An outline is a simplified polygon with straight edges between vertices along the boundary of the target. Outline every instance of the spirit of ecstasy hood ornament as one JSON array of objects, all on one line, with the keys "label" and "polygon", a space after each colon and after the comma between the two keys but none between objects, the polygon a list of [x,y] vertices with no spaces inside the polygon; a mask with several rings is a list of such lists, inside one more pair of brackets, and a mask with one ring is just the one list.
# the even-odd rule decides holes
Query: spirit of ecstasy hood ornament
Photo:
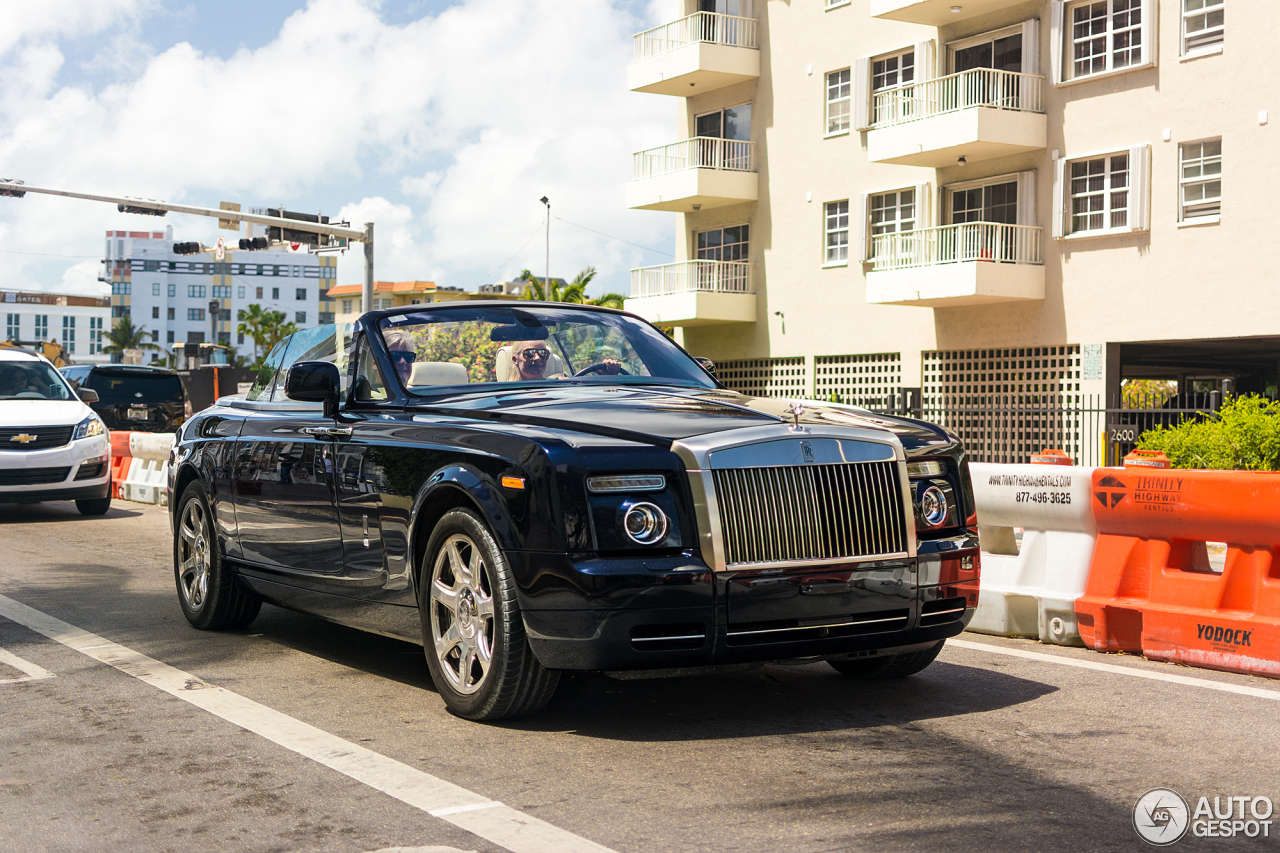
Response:
[{"label": "spirit of ecstasy hood ornament", "polygon": [[793,416],[794,423],[788,428],[797,431],[802,430],[799,419],[804,410],[803,404],[799,402],[795,402],[791,406],[784,410],[783,414]]}]

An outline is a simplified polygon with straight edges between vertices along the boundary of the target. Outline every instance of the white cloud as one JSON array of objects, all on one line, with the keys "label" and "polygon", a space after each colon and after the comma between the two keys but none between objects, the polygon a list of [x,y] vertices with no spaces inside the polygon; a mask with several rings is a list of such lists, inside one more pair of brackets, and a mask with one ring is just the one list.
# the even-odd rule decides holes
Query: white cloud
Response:
[{"label": "white cloud", "polygon": [[[134,17],[157,5],[149,0],[62,0],[69,20],[61,29],[22,25],[26,46],[0,58],[0,174],[46,185],[151,197],[211,206],[224,198],[252,205],[312,198],[356,224],[374,218],[378,279],[431,277],[445,284],[470,286],[513,254],[543,218],[542,194],[552,198],[552,214],[645,245],[668,248],[674,217],[623,209],[632,151],[671,140],[675,101],[625,90],[632,33],[652,23],[607,0],[471,0],[402,27],[383,23],[372,0],[314,0],[286,20],[275,40],[225,58],[205,55],[188,44],[160,45],[136,73],[123,61],[117,81],[98,92],[54,85],[62,59],[55,40],[104,28],[100,5]],[[30,194],[20,208],[0,204],[1,245],[98,247],[106,227],[155,227],[86,203],[52,200],[35,205]],[[601,267],[611,288],[624,287],[626,266],[662,260],[579,228],[552,222],[552,275],[570,275],[589,263]],[[3,286],[51,284],[47,265],[18,260]],[[505,277],[525,266],[542,269],[543,243],[537,239],[494,276]],[[190,239],[206,239],[212,224],[171,216],[175,229]],[[358,249],[339,261],[342,281],[361,279]]]}]

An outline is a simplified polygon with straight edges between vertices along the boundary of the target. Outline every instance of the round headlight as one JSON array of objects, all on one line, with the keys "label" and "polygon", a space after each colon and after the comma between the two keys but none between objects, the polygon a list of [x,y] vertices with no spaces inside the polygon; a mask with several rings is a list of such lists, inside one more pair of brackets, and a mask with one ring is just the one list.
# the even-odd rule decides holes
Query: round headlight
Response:
[{"label": "round headlight", "polygon": [[623,519],[623,527],[628,538],[640,545],[652,545],[665,539],[669,525],[666,515],[657,505],[647,502],[633,503],[625,512]]},{"label": "round headlight", "polygon": [[929,486],[920,495],[919,504],[922,518],[930,527],[938,527],[946,521],[948,514],[948,506],[945,493],[938,486]]}]

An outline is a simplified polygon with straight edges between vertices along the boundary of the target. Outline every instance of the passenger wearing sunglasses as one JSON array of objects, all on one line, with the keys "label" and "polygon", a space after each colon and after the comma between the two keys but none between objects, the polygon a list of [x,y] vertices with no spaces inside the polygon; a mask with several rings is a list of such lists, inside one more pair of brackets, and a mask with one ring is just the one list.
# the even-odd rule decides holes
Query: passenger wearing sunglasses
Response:
[{"label": "passenger wearing sunglasses", "polygon": [[402,384],[408,383],[416,357],[412,339],[409,333],[403,330],[394,329],[386,331],[383,336],[388,348],[390,357]]}]

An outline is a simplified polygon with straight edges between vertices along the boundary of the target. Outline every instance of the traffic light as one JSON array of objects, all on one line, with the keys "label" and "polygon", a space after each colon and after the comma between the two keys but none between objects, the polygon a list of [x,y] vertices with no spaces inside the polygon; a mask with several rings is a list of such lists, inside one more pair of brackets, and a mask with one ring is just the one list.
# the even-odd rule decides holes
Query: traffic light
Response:
[{"label": "traffic light", "polygon": [[251,239],[245,238],[240,239],[238,245],[239,249],[244,250],[264,250],[270,248],[270,242],[267,238],[261,237],[256,237]]},{"label": "traffic light", "polygon": [[196,254],[203,251],[203,247],[201,243],[197,242],[182,242],[173,244],[173,254],[184,255]]},{"label": "traffic light", "polygon": [[133,204],[128,204],[122,203],[117,205],[118,212],[127,213],[158,216],[162,217],[166,215],[167,211],[160,209]]},{"label": "traffic light", "polygon": [[[17,198],[21,198],[25,196],[25,190],[20,190],[9,187],[0,187],[0,196],[12,197]],[[10,179],[0,179],[0,182],[8,184],[23,184],[23,181]]]},{"label": "traffic light", "polygon": [[[295,228],[288,228],[281,226],[268,226],[268,240],[273,241],[318,245],[321,241],[321,235],[316,233]],[[309,214],[293,212],[280,209],[268,209],[265,215],[275,217],[282,217],[287,219],[329,224],[329,217],[317,214]]]}]

